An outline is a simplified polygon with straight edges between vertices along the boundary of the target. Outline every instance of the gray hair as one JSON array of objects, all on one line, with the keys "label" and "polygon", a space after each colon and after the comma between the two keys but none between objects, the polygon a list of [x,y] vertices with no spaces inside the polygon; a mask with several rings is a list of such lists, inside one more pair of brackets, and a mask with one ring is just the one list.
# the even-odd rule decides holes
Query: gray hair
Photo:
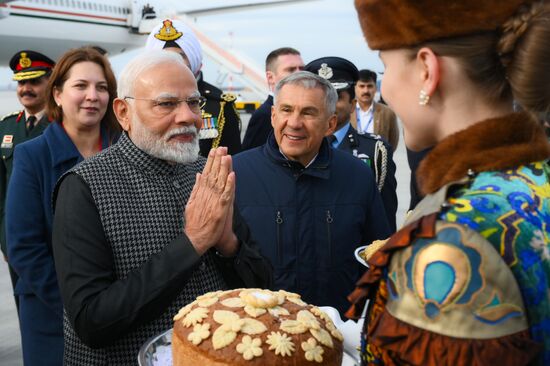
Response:
[{"label": "gray hair", "polygon": [[123,69],[118,79],[117,93],[119,98],[133,96],[134,88],[134,84],[139,75],[152,68],[161,64],[170,63],[174,63],[179,64],[186,68],[187,67],[182,57],[179,53],[162,50],[145,50],[130,61]]},{"label": "gray hair", "polygon": [[287,85],[297,85],[307,89],[319,88],[323,90],[325,95],[325,106],[329,116],[335,113],[338,96],[337,92],[329,81],[315,74],[308,71],[298,71],[300,72],[293,73],[279,81],[276,86],[274,92],[274,104],[276,103],[277,97],[283,86]]}]

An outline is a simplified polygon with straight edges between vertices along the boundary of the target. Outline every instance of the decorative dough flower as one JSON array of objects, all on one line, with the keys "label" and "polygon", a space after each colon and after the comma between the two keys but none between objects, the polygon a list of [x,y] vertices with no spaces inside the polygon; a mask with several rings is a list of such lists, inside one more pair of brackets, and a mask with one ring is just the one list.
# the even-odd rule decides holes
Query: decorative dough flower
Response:
[{"label": "decorative dough flower", "polygon": [[261,347],[261,339],[259,338],[252,339],[250,336],[247,335],[242,338],[242,342],[237,345],[236,349],[238,353],[243,354],[243,358],[246,360],[250,360],[263,354],[263,351]]},{"label": "decorative dough flower", "polygon": [[227,307],[235,308],[240,307],[245,307],[246,305],[246,303],[240,298],[232,297],[234,298],[228,298],[224,300],[221,301],[221,304]]},{"label": "decorative dough flower", "polygon": [[268,290],[256,289],[249,289],[242,291],[239,295],[240,297],[246,304],[256,308],[265,308],[263,309],[271,308],[279,304],[279,297],[274,293]]},{"label": "decorative dough flower", "polygon": [[188,340],[192,342],[195,346],[199,344],[210,336],[210,324],[196,324],[193,329],[193,332],[189,333],[188,338]]},{"label": "decorative dough flower", "polygon": [[321,319],[328,323],[329,321],[332,322],[332,321],[328,315],[322,310],[319,308],[315,306],[308,310],[312,313]]},{"label": "decorative dough flower", "polygon": [[282,315],[289,316],[290,314],[288,310],[280,306],[276,306],[276,307],[268,309],[269,313],[274,316],[276,317],[280,317]]},{"label": "decorative dough flower", "polygon": [[307,306],[307,304],[298,297],[288,297],[287,295],[287,300],[300,306]]},{"label": "decorative dough flower", "polygon": [[319,346],[314,338],[309,338],[307,342],[302,342],[301,346],[305,353],[305,356],[306,360],[310,361],[314,361],[320,363],[324,360],[322,356],[324,352],[324,351],[321,346]]},{"label": "decorative dough flower", "polygon": [[202,320],[208,316],[208,312],[209,312],[207,308],[199,307],[197,307],[188,313],[183,320],[183,324],[185,327],[189,327],[198,323],[202,323]]},{"label": "decorative dough flower", "polygon": [[189,313],[194,304],[195,303],[191,303],[180,309],[178,313],[174,316],[173,320],[176,321],[180,320],[182,318]]},{"label": "decorative dough flower", "polygon": [[197,304],[202,307],[208,307],[214,304],[219,300],[218,296],[221,292],[222,291],[217,291],[215,292],[210,292],[205,294],[198,297],[197,298]]},{"label": "decorative dough flower", "polygon": [[275,350],[276,355],[286,356],[290,356],[295,350],[295,348],[291,338],[287,334],[283,333],[276,332],[272,332],[267,338],[266,343],[270,345],[269,350]]},{"label": "decorative dough flower", "polygon": [[238,332],[240,332],[251,335],[263,333],[267,330],[266,326],[262,323],[254,319],[248,318],[240,318],[239,315],[231,311],[223,310],[216,310],[213,314],[213,320],[222,325],[214,331],[212,342],[214,349],[219,349],[225,347],[234,341]]}]

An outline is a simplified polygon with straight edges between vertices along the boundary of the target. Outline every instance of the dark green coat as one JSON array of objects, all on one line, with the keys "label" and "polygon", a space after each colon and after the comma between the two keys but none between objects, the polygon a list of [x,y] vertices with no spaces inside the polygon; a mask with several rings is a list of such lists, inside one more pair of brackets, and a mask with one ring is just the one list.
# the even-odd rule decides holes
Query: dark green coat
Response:
[{"label": "dark green coat", "polygon": [[0,135],[2,159],[0,165],[0,240],[1,250],[6,256],[5,223],[5,205],[8,183],[12,172],[13,156],[13,152],[16,145],[32,138],[39,136],[48,125],[48,120],[45,114],[27,136],[25,121],[25,114],[22,110],[21,112],[15,112],[6,116],[0,120]]}]

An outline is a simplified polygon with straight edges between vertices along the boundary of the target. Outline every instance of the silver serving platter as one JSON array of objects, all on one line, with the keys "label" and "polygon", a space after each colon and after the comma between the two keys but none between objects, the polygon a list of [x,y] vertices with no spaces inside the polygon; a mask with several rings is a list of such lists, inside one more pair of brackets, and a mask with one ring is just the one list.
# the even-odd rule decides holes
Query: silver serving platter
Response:
[{"label": "silver serving platter", "polygon": [[[171,342],[172,338],[172,329],[167,331],[148,340],[141,348],[138,357],[138,362],[140,366],[171,366],[172,364]],[[361,363],[345,351],[344,352],[342,366],[359,366]]]}]

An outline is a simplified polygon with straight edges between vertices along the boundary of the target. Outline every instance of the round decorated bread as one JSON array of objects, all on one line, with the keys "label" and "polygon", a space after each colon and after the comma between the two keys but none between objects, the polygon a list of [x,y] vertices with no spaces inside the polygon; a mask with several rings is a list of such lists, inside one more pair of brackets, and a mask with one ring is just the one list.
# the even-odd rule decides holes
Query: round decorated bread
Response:
[{"label": "round decorated bread", "polygon": [[260,365],[264,366],[279,365],[341,365],[343,354],[343,337],[327,314],[318,308],[302,301],[300,295],[283,291],[274,292],[260,289],[240,289],[236,290],[212,292],[201,296],[195,301],[182,308],[174,318],[174,328],[172,340],[173,366]]}]

